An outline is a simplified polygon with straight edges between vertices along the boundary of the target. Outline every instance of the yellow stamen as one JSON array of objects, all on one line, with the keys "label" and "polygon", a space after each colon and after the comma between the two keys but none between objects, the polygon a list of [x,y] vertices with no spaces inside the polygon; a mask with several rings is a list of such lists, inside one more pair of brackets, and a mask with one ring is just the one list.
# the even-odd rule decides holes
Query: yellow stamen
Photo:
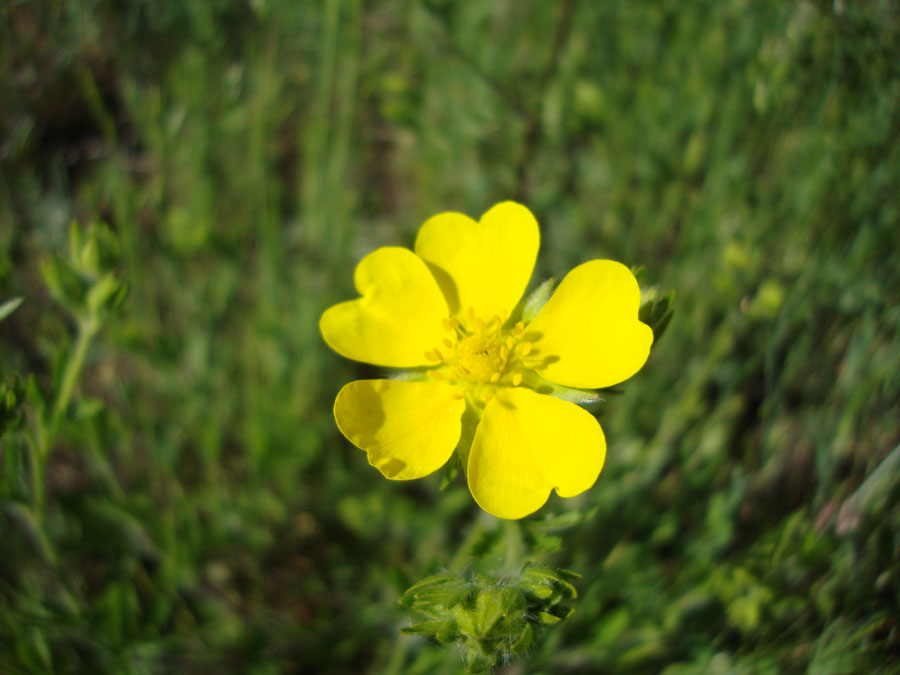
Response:
[{"label": "yellow stamen", "polygon": [[515,373],[512,378],[512,382],[513,386],[517,386],[521,384],[523,377],[521,373]]}]

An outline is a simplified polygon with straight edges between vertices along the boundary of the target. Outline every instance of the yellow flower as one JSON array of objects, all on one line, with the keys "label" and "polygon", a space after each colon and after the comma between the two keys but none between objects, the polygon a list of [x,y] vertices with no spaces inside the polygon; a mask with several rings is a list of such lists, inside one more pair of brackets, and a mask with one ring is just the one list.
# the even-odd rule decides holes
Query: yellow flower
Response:
[{"label": "yellow flower", "polygon": [[504,201],[488,210],[478,222],[460,213],[445,213],[429,218],[419,230],[414,252],[402,247],[381,247],[363,258],[354,272],[355,287],[362,297],[330,307],[320,318],[320,329],[327,344],[344,357],[380,366],[417,370],[413,378],[354,381],[341,388],[333,410],[339,430],[389,479],[404,480],[426,476],[444,465],[459,444],[472,496],[485,511],[502,518],[519,519],[541,508],[554,488],[563,498],[578,495],[593,485],[605,461],[605,437],[595,417],[574,403],[548,395],[554,383],[565,387],[596,388],[611,386],[633,376],[647,360],[653,337],[651,329],[637,319],[641,295],[636,279],[624,265],[610,260],[591,260],[570,271],[546,303],[527,324],[511,318],[530,279],[539,246],[539,226],[530,211],[522,205]]}]

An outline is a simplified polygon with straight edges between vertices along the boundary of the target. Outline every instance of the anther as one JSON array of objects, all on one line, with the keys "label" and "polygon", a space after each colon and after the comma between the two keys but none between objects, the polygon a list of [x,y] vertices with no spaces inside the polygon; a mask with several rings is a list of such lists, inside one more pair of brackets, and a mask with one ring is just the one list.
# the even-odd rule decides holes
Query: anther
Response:
[{"label": "anther", "polygon": [[493,397],[493,393],[489,392],[484,392],[481,396],[481,400],[485,402],[489,402]]},{"label": "anther", "polygon": [[507,348],[511,350],[515,344],[515,340],[511,336],[506,338],[505,344]]},{"label": "anther", "polygon": [[513,333],[517,336],[518,336],[522,334],[524,330],[524,325],[522,321],[518,321],[520,322],[517,322],[513,329]]},{"label": "anther", "polygon": [[441,361],[441,358],[436,349],[434,350],[425,351],[424,355],[427,360],[434,361]]},{"label": "anther", "polygon": [[513,386],[519,386],[521,383],[523,378],[522,373],[515,373],[512,378],[512,382]]},{"label": "anther", "polygon": [[447,348],[452,350],[454,346],[454,343],[450,340],[446,338],[443,339],[443,343]]},{"label": "anther", "polygon": [[527,356],[531,352],[532,348],[532,343],[528,342],[523,342],[520,346],[519,352],[520,356]]},{"label": "anther", "polygon": [[459,327],[459,323],[457,319],[453,318],[444,318],[442,322],[444,329],[451,333],[455,331]]},{"label": "anther", "polygon": [[495,372],[491,375],[490,380],[490,382],[493,383],[498,381],[500,377],[500,373],[499,372]]}]

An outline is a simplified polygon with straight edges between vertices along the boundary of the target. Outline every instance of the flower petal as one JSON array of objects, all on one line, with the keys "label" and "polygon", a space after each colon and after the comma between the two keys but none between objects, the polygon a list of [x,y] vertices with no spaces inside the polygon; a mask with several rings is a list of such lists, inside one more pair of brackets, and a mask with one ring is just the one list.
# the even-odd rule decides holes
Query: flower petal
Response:
[{"label": "flower petal", "polygon": [[537,222],[529,210],[520,204],[508,201],[496,205],[486,212],[478,223],[464,214],[450,212],[437,215],[426,221],[419,230],[415,245],[415,252],[425,260],[440,285],[452,313],[466,312],[470,306],[479,318],[488,320],[497,314],[505,321],[521,297],[530,279],[538,251],[540,236]]},{"label": "flower petal", "polygon": [[446,301],[425,263],[410,250],[398,247],[383,247],[369,254],[357,265],[354,276],[355,286],[362,297],[333,306],[324,312],[320,320],[320,330],[327,344],[338,353],[348,358],[386,367],[411,367],[428,364],[425,353],[440,345],[444,334],[441,321],[448,316]]},{"label": "flower petal", "polygon": [[593,485],[604,463],[606,448],[605,438],[599,423],[591,414],[574,404],[522,388],[500,389],[486,407],[469,455],[467,473],[470,489],[477,503],[486,511],[498,517],[510,519],[521,518],[535,511],[543,505],[554,487],[560,496],[569,497],[579,494]]},{"label": "flower petal", "polygon": [[525,337],[534,343],[529,357],[530,365],[544,377],[552,382],[572,387],[595,388],[610,386],[626,380],[637,372],[647,360],[653,339],[651,328],[638,320],[640,290],[634,275],[623,264],[610,260],[593,260],[578,266],[568,273],[553,295],[526,329]]},{"label": "flower petal", "polygon": [[379,469],[385,477],[397,480],[405,480],[423,477],[440,468],[450,457],[459,439],[461,426],[460,420],[466,405],[456,388],[445,383],[384,380],[361,380],[348,383],[339,392],[335,401],[334,414],[339,429],[348,440],[368,454],[369,463]]}]

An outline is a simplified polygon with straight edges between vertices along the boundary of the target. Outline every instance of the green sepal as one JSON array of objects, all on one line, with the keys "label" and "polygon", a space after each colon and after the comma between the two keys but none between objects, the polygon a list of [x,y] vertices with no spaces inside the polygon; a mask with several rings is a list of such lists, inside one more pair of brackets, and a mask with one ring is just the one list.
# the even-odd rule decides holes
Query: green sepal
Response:
[{"label": "green sepal", "polygon": [[672,303],[676,292],[672,291],[660,297],[657,288],[652,287],[642,292],[642,302],[639,312],[639,319],[653,330],[654,342],[658,342],[668,326],[673,315]]},{"label": "green sepal", "polygon": [[602,393],[595,390],[568,387],[554,383],[544,379],[534,371],[530,371],[525,374],[522,384],[539,393],[562,399],[583,406],[598,405],[606,402],[606,396]]},{"label": "green sepal", "polygon": [[555,279],[552,277],[546,280],[531,293],[527,297],[522,304],[521,311],[517,320],[521,320],[526,325],[532,321],[550,298],[555,286]]},{"label": "green sepal", "polygon": [[457,455],[454,454],[448,462],[444,466],[441,479],[441,483],[439,488],[442,492],[451,485],[458,475],[460,471],[461,465]]}]

